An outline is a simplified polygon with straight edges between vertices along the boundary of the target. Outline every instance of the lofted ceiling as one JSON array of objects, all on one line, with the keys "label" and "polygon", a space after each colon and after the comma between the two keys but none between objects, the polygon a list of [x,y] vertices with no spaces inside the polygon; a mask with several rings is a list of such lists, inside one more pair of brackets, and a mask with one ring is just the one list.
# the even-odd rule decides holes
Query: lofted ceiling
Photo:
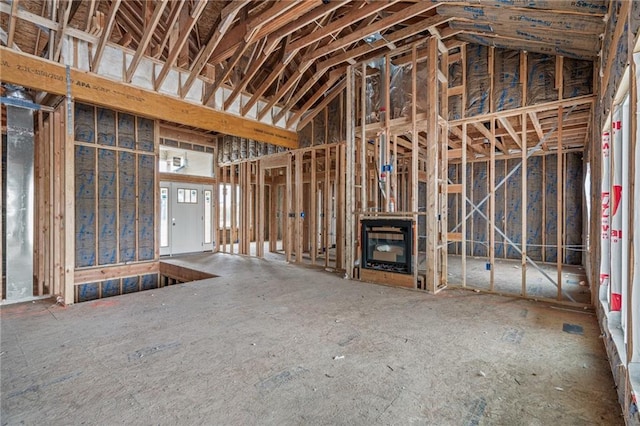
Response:
[{"label": "lofted ceiling", "polygon": [[298,112],[298,116],[318,102],[321,94],[341,84],[345,66],[393,51],[397,52],[428,35],[438,36],[448,48],[466,42],[559,55],[595,61],[599,54],[609,2],[605,0],[566,1],[554,0],[509,0],[431,1],[365,0],[245,1],[174,0],[170,1],[108,0],[1,0],[0,5],[0,38],[5,46],[38,56],[60,61],[61,34],[92,40],[98,56],[108,41],[135,51],[134,61],[126,71],[129,80],[143,55],[164,63],[154,79],[157,91],[173,67],[188,71],[188,78],[181,82],[181,93],[187,93],[197,76],[208,77],[204,104],[219,87],[226,86],[232,92],[225,100],[223,108],[227,109],[244,93],[250,99],[240,107],[240,115],[245,115],[260,99],[267,104],[257,113],[260,120],[274,104],[282,107],[281,116],[289,112]]}]

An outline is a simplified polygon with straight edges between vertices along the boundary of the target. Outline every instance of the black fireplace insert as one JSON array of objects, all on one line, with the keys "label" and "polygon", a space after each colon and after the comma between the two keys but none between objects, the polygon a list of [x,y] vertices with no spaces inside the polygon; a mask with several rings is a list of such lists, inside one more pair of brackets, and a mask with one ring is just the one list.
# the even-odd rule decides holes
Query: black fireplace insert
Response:
[{"label": "black fireplace insert", "polygon": [[362,268],[405,274],[412,274],[412,264],[413,220],[376,218],[374,219],[361,219],[362,260],[361,264]]}]

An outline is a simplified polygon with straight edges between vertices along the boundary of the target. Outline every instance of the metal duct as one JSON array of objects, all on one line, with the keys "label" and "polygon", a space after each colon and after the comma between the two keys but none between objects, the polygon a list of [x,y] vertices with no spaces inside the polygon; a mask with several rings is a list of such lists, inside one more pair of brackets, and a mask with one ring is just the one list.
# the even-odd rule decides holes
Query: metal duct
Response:
[{"label": "metal duct", "polygon": [[[17,300],[33,296],[34,281],[33,270],[34,210],[34,129],[33,110],[7,105],[7,147],[6,154],[7,166],[6,189],[4,202],[6,207],[6,300]],[[14,97],[20,99],[25,99],[24,94],[18,90],[8,92],[8,97]]]}]

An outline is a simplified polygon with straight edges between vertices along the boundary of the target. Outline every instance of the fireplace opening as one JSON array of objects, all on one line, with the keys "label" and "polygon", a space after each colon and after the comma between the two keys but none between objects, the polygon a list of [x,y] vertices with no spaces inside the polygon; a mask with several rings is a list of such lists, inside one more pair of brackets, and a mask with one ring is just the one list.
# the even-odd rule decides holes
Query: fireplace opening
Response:
[{"label": "fireplace opening", "polygon": [[362,268],[405,274],[412,274],[412,258],[413,224],[412,220],[396,219],[387,219],[378,218],[374,219],[361,219]]}]

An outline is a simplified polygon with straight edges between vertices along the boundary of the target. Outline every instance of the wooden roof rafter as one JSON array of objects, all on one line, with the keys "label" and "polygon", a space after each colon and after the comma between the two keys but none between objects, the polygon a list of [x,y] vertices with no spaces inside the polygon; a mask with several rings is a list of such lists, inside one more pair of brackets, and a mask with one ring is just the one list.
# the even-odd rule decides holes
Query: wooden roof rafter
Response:
[{"label": "wooden roof rafter", "polygon": [[115,0],[111,3],[105,27],[98,42],[94,56],[91,62],[91,70],[96,72],[100,63],[104,49],[112,31],[115,21],[116,14],[122,1],[123,0]]},{"label": "wooden roof rafter", "polygon": [[174,64],[185,44],[189,39],[189,35],[190,35],[204,9],[207,4],[206,0],[199,0],[192,9],[186,22],[179,29],[180,33],[176,42],[170,50],[166,60],[154,82],[154,90],[159,90]]},{"label": "wooden roof rafter", "polygon": [[199,53],[191,67],[189,76],[180,89],[180,95],[183,99],[191,88],[196,78],[205,66],[212,54],[231,26],[236,16],[245,5],[249,3],[249,0],[242,0],[229,3],[220,13],[220,19],[215,31],[207,44]]},{"label": "wooden roof rafter", "polygon": [[136,51],[128,67],[125,72],[125,82],[130,83],[133,76],[141,60],[143,55],[146,51],[163,14],[165,8],[168,3],[166,2],[159,2],[156,6],[150,19],[146,24],[146,27],[139,43]]}]

